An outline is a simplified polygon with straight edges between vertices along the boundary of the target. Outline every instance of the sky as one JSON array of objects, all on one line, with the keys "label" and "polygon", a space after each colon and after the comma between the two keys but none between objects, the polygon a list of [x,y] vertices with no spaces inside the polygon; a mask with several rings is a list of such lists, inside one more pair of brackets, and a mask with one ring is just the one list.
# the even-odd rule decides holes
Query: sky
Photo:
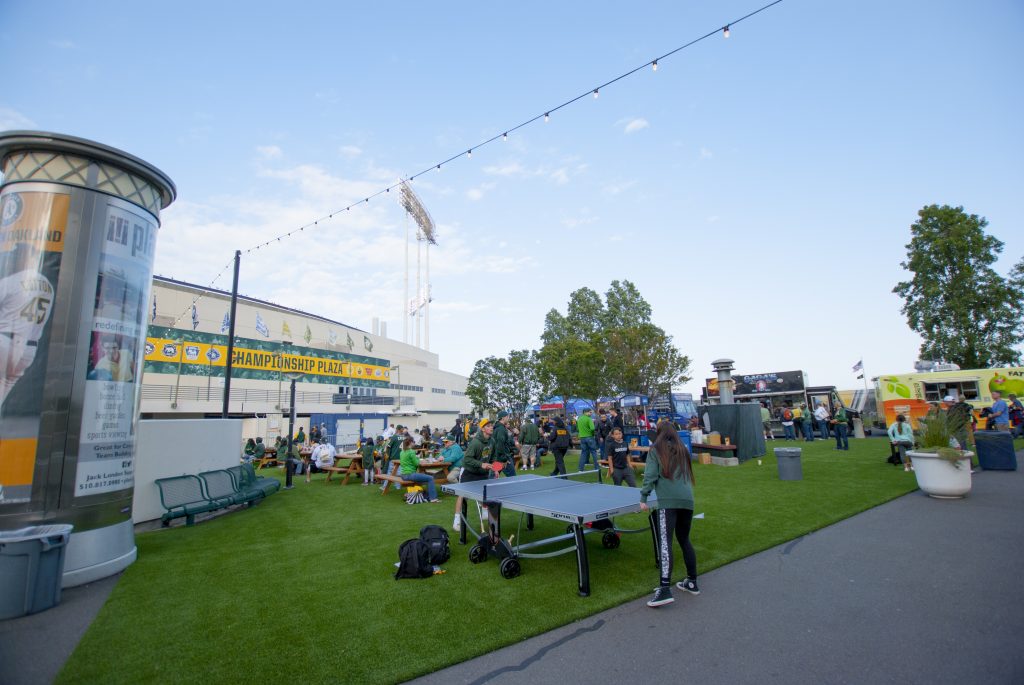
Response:
[{"label": "sky", "polygon": [[[698,394],[715,358],[732,358],[739,374],[803,369],[811,384],[862,387],[851,367],[862,358],[868,376],[911,371],[921,341],[907,326],[892,287],[909,276],[900,266],[919,208],[945,203],[985,217],[1006,248],[995,268],[1004,275],[1024,253],[1024,226],[1018,209],[1024,181],[1023,3],[1017,0],[784,1],[736,24],[769,0],[677,2],[363,3],[230,3],[217,0],[152,3],[1,0],[0,10],[0,129],[36,129],[89,138],[147,160],[174,179],[178,199],[162,213],[155,273],[194,283],[229,288],[233,250],[243,250],[239,292],[370,330],[372,317],[387,321],[390,337],[402,339],[407,220],[393,191],[297,231],[425,169],[411,184],[436,223],[437,245],[429,251],[432,292],[430,343],[444,369],[468,375],[478,358],[539,347],[545,313],[554,307],[564,312],[572,291],[585,286],[603,294],[613,280],[631,280],[653,308],[653,319],[691,360],[689,391]],[[718,33],[589,95],[593,88],[730,23],[730,38]],[[486,146],[477,145],[582,94],[587,97]],[[295,230],[296,234],[251,253],[247,249]]]}]

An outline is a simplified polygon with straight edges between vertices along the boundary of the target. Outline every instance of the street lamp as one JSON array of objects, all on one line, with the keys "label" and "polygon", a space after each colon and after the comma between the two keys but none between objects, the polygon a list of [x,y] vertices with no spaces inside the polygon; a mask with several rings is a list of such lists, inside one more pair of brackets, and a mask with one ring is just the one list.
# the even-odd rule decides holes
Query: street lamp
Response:
[{"label": "street lamp", "polygon": [[398,402],[397,411],[401,411],[402,399],[401,391],[402,391],[401,383],[400,370],[400,365],[395,365],[390,367],[391,370],[398,370]]},{"label": "street lamp", "polygon": [[171,404],[171,409],[177,409],[179,393],[181,370],[182,362],[184,355],[184,341],[181,336],[173,341],[176,345],[178,354],[178,359],[176,380],[174,394],[174,399]]},{"label": "street lamp", "polygon": [[292,481],[294,472],[294,463],[292,459],[292,450],[294,430],[294,426],[296,415],[295,399],[296,391],[296,381],[301,378],[304,374],[300,373],[289,373],[284,375],[290,380],[290,410],[289,427],[287,441],[286,478],[286,482],[285,489],[293,489]]}]

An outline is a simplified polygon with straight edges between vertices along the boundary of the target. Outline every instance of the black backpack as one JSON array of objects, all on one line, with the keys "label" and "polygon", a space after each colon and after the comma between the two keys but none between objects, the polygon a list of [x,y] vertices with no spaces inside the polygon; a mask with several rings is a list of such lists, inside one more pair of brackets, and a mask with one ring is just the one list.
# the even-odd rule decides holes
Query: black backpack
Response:
[{"label": "black backpack", "polygon": [[430,548],[419,538],[406,540],[399,546],[399,565],[395,575],[395,579],[410,578],[425,578],[433,575],[433,567],[430,561]]},{"label": "black backpack", "polygon": [[451,556],[448,533],[443,527],[436,525],[425,525],[420,532],[420,540],[427,545],[429,551],[430,563],[433,565],[439,565],[448,561]]}]

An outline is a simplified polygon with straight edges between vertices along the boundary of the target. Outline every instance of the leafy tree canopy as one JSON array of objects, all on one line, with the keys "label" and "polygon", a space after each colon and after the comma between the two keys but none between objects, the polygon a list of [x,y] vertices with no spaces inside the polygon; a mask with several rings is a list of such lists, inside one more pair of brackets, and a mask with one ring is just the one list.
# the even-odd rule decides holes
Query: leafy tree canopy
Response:
[{"label": "leafy tree canopy", "polygon": [[982,368],[1021,363],[1020,345],[1024,340],[1024,315],[1021,310],[1024,297],[1024,257],[1019,261],[1005,278],[992,268],[1005,246],[1001,241],[985,232],[988,223],[985,218],[965,213],[962,207],[930,205],[918,211],[918,219],[911,227],[911,242],[906,245],[907,259],[900,266],[914,274],[910,280],[899,282],[892,291],[904,299],[903,313],[910,328],[922,336],[921,358],[953,362],[964,368]]}]

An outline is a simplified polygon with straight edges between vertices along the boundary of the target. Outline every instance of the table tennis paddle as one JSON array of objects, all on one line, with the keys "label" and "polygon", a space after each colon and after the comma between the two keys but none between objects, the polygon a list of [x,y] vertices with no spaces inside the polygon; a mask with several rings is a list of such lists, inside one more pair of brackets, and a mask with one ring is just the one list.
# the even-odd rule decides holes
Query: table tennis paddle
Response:
[{"label": "table tennis paddle", "polygon": [[501,472],[504,467],[504,464],[498,462],[494,462],[490,464],[490,468],[496,473]]}]

